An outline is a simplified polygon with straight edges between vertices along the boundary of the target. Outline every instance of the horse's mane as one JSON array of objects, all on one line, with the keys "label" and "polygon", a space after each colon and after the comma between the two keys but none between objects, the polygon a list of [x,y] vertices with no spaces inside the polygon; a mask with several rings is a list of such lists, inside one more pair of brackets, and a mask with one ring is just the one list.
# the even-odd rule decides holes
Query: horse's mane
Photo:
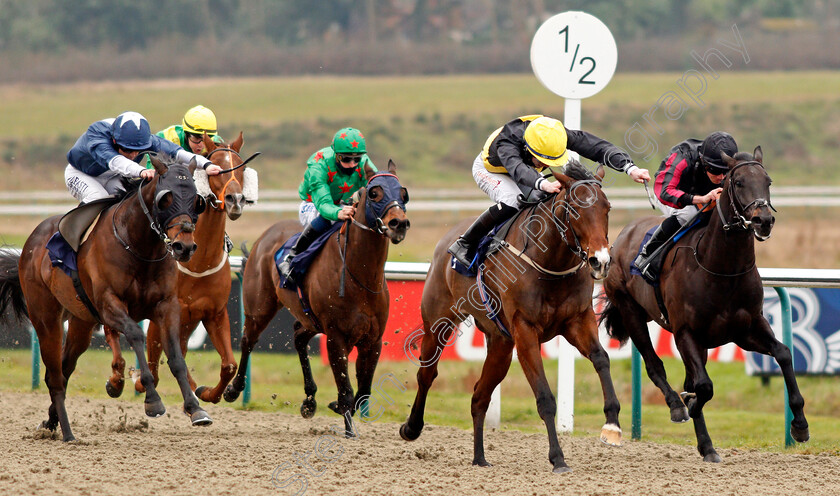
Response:
[{"label": "horse's mane", "polygon": [[582,180],[597,179],[591,171],[590,171],[576,159],[572,159],[564,166],[564,174],[575,180]]}]

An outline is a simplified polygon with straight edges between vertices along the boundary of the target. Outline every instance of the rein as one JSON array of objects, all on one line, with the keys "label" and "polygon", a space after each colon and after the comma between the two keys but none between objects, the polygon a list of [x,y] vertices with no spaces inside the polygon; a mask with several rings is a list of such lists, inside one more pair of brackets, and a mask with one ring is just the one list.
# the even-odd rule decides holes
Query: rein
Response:
[{"label": "rein", "polygon": [[137,195],[142,209],[150,223],[151,228],[164,242],[166,246],[166,250],[161,258],[152,259],[148,259],[135,252],[125,240],[119,235],[115,219],[119,209],[131,195],[121,200],[112,216],[112,226],[113,234],[126,250],[141,261],[149,263],[159,262],[163,260],[171,254],[171,242],[162,234],[157,224],[152,218],[142,198],[142,193],[141,189],[144,181],[142,179],[137,191]]}]

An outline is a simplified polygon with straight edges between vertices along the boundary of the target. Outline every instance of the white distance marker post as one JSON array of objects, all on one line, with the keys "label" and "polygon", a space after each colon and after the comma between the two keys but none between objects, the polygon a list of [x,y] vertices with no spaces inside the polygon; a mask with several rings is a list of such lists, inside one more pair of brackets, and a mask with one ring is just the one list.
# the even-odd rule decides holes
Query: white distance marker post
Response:
[{"label": "white distance marker post", "polygon": [[[617,63],[617,48],[615,40],[606,25],[597,18],[587,13],[579,11],[568,11],[553,16],[543,23],[534,35],[531,46],[531,63],[535,76],[546,88],[565,99],[564,125],[568,129],[581,129],[581,100],[594,95],[603,89],[613,77]],[[562,432],[571,432],[573,428],[574,406],[574,361],[577,351],[563,339],[559,340],[557,402],[557,429]],[[572,157],[577,158],[577,154],[570,151]]]}]

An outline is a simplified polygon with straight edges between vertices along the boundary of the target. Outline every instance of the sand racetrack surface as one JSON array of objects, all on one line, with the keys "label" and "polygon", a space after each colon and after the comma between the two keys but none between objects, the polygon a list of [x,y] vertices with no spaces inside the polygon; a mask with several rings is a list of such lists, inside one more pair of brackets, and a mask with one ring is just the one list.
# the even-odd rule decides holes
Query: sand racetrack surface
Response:
[{"label": "sand racetrack surface", "polygon": [[167,414],[157,419],[146,419],[140,402],[68,397],[68,411],[77,442],[65,443],[34,428],[45,418],[49,400],[45,391],[30,393],[0,393],[0,456],[0,494],[176,494],[181,495],[214,494],[255,496],[265,494],[441,494],[472,494],[723,495],[840,495],[840,458],[832,456],[780,454],[741,450],[720,450],[722,464],[704,464],[693,447],[626,441],[622,448],[610,448],[595,439],[561,436],[561,444],[572,473],[553,474],[547,458],[548,445],[545,435],[505,431],[486,434],[487,458],[494,468],[472,467],[472,433],[465,430],[428,425],[418,440],[410,443],[399,439],[397,423],[356,422],[360,437],[349,440],[335,434],[343,428],[340,418],[321,405],[313,420],[284,414],[246,411],[215,405],[205,406],[216,423],[204,428],[191,427],[177,404],[167,404]]}]

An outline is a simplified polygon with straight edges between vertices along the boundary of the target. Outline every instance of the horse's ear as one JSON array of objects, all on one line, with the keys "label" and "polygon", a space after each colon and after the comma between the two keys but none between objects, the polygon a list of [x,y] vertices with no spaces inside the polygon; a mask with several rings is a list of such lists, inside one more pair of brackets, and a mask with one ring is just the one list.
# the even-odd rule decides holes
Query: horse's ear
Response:
[{"label": "horse's ear", "polygon": [[754,160],[758,162],[763,164],[763,154],[762,150],[760,146],[757,146],[754,150],[753,154],[754,156]]},{"label": "horse's ear", "polygon": [[161,175],[165,174],[168,169],[168,166],[164,164],[157,153],[149,153],[148,156],[152,165],[158,174]]},{"label": "horse's ear", "polygon": [[190,161],[188,165],[188,169],[191,177],[193,176],[195,171],[197,167],[197,162],[195,156],[193,156]]},{"label": "horse's ear", "polygon": [[556,171],[554,168],[551,168],[551,171],[556,180],[562,184],[565,189],[569,189],[574,181],[573,179],[566,175]]},{"label": "horse's ear", "polygon": [[599,180],[603,180],[605,176],[605,169],[603,165],[599,163],[599,165],[595,172],[595,175]]},{"label": "horse's ear", "polygon": [[217,148],[216,144],[211,137],[208,136],[206,132],[204,132],[202,137],[205,147],[207,155],[206,156],[208,155]]},{"label": "horse's ear", "polygon": [[394,160],[389,159],[388,166],[388,171],[391,175],[392,174],[396,175],[396,164],[392,161]]},{"label": "horse's ear", "polygon": [[370,180],[376,173],[370,165],[366,161],[364,168],[366,181],[370,181]]},{"label": "horse's ear", "polygon": [[730,169],[734,167],[736,165],[737,161],[733,158],[729,156],[726,152],[722,151],[721,152],[721,157],[724,162]]},{"label": "horse's ear", "polygon": [[239,153],[243,144],[244,144],[243,133],[241,130],[240,132],[236,140],[235,140],[230,144],[230,148]]}]

